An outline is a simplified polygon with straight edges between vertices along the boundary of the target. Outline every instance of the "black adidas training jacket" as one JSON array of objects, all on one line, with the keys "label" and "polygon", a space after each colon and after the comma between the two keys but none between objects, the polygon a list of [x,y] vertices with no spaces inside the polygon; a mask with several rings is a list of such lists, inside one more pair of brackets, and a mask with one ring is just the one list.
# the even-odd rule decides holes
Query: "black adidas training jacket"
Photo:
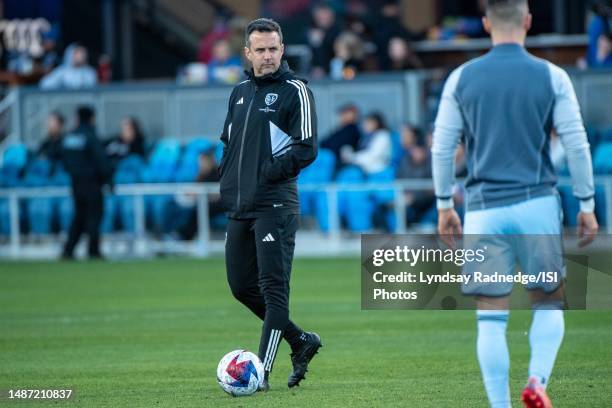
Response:
[{"label": "black adidas training jacket", "polygon": [[297,78],[284,61],[276,72],[262,77],[255,77],[252,71],[247,72],[249,79],[236,85],[230,97],[227,116],[221,137],[224,147],[220,168],[221,201],[230,218],[253,218],[292,214],[300,214],[296,180],[300,170],[315,160],[317,153],[317,123],[314,100],[305,80]]}]

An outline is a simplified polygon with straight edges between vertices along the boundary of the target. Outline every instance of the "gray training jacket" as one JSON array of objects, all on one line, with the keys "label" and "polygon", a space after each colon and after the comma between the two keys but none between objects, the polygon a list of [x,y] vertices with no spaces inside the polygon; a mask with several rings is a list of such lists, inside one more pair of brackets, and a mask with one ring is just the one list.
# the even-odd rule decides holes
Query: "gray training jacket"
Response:
[{"label": "gray training jacket", "polygon": [[566,152],[575,195],[580,201],[582,211],[592,212],[594,207],[594,190],[591,157],[587,138],[574,89],[567,73],[556,65],[530,55],[520,44],[502,44],[494,47],[488,53],[461,66],[452,72],[445,84],[435,124],[432,152],[433,177],[439,208],[452,208],[452,192],[454,181],[454,152],[463,134],[465,140],[468,175],[466,182],[467,197],[467,210],[471,211],[515,204],[533,198],[555,194],[556,175],[549,153],[550,130],[555,129]]}]

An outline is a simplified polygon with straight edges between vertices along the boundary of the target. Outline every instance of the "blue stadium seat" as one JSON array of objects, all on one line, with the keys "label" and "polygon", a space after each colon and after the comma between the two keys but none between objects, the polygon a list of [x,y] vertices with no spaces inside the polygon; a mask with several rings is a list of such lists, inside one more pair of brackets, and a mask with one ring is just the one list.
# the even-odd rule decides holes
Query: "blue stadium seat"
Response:
[{"label": "blue stadium seat", "polygon": [[194,152],[198,154],[202,152],[207,151],[213,148],[213,144],[208,138],[199,137],[191,140],[187,143],[185,147],[185,151],[192,153]]},{"label": "blue stadium seat", "polygon": [[[52,219],[54,220],[54,224],[58,225],[61,232],[67,232],[74,214],[72,198],[69,196],[64,197],[56,197],[52,198]],[[53,173],[49,180],[49,186],[70,186],[71,182],[70,177],[61,164],[57,164]]]},{"label": "blue stadium seat", "polygon": [[[559,190],[561,197],[564,216],[564,223],[567,227],[574,228],[577,226],[577,216],[580,207],[578,199],[573,196],[572,187],[570,186],[561,186]],[[605,193],[604,187],[600,185],[595,185],[595,201],[596,205],[595,210],[595,214],[601,227],[606,225],[611,220],[607,220],[606,204]]]},{"label": "blue stadium seat", "polygon": [[610,128],[603,130],[600,134],[599,141],[602,142],[606,143],[608,142],[612,142],[612,128]]},{"label": "blue stadium seat", "polygon": [[[114,182],[116,185],[127,184],[135,184],[143,182],[143,175],[146,165],[140,156],[136,155],[130,155],[119,162],[117,169],[114,175]],[[133,233],[135,230],[134,201],[134,196],[126,196],[122,195],[118,196],[113,195],[109,197],[112,202],[112,208],[115,213],[111,220],[118,221],[119,229],[125,232]]]},{"label": "blue stadium seat", "polygon": [[170,138],[165,138],[167,139],[162,139],[155,145],[151,154],[149,158],[149,163],[157,165],[160,164],[171,164],[175,165],[178,161],[180,157],[181,149],[181,144],[179,140]]},{"label": "blue stadium seat", "polygon": [[404,154],[404,150],[401,143],[401,134],[395,130],[390,133],[391,137],[392,146],[391,165],[392,167],[397,168],[401,161]]},{"label": "blue stadium seat", "polygon": [[[367,191],[340,191],[338,195],[339,215],[345,219],[350,230],[354,232],[365,232],[371,230],[372,226],[372,216],[374,208],[373,204]],[[357,184],[365,182],[365,177],[360,169],[355,166],[347,166],[339,171],[336,180],[340,187],[343,185]]]},{"label": "blue stadium seat", "polygon": [[[36,234],[49,234],[51,231],[53,216],[53,199],[49,197],[37,197],[26,200],[26,214],[30,232]],[[25,175],[23,179],[23,185],[26,187],[42,187],[49,186],[51,182],[51,163],[48,159],[36,158],[27,166]]]},{"label": "blue stadium seat", "polygon": [[593,159],[593,165],[595,173],[600,174],[612,174],[612,142],[604,142],[599,145],[596,149]]},{"label": "blue stadium seat", "polygon": [[15,144],[8,146],[4,152],[2,161],[3,167],[16,167],[21,169],[25,166],[27,162],[28,156],[27,148],[22,144]]},{"label": "blue stadium seat", "polygon": [[222,142],[219,142],[215,147],[215,160],[217,164],[220,164],[223,154],[223,150],[224,146]]},{"label": "blue stadium seat", "polygon": [[595,151],[594,150],[600,141],[600,133],[598,129],[594,127],[586,125],[585,128],[587,134],[587,138],[590,145],[591,151]]},{"label": "blue stadium seat", "polygon": [[8,199],[0,199],[0,235],[5,236],[10,234],[10,220],[9,203]]},{"label": "blue stadium seat", "polygon": [[[390,231],[394,231],[396,227],[396,220],[395,213],[392,206],[388,204],[392,204],[395,198],[394,190],[379,190],[377,191],[372,191],[370,196],[373,202],[373,206],[378,211],[379,209],[384,219],[385,227]],[[379,184],[392,183],[395,179],[395,167],[391,166],[379,172],[367,175],[367,181],[371,183],[381,183]]]},{"label": "blue stadium seat", "polygon": [[[149,183],[168,183],[174,181],[174,176],[176,168],[180,158],[181,149],[181,145],[179,141],[174,139],[163,139],[155,146],[149,159],[149,163],[143,172],[143,181]],[[170,195],[158,195],[152,196],[148,195],[145,200],[147,223],[155,232],[163,232],[165,209],[171,197]]]},{"label": "blue stadium seat", "polygon": [[[332,181],[335,169],[336,159],[332,151],[325,149],[320,149],[316,159],[312,164],[301,171],[298,180],[298,184],[319,183],[324,183]],[[321,230],[328,231],[329,227],[327,195],[324,191],[300,191],[300,201],[302,214],[307,215],[315,215]]]}]

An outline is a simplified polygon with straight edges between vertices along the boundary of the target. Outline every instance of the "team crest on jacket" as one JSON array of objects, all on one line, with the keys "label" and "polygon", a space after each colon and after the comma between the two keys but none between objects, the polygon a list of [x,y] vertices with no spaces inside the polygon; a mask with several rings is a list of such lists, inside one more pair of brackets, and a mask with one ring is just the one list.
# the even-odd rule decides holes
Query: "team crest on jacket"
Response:
[{"label": "team crest on jacket", "polygon": [[277,99],[278,98],[278,94],[274,93],[268,93],[265,97],[265,102],[267,106],[269,106],[273,104]]}]

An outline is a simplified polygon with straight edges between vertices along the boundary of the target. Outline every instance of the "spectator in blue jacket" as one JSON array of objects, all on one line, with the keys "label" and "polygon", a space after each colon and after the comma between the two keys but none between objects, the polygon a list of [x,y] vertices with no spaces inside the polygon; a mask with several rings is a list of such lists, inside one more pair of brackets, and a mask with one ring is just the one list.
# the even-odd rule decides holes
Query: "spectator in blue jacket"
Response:
[{"label": "spectator in blue jacket", "polygon": [[97,82],[97,77],[96,70],[88,65],[87,59],[88,57],[87,49],[83,46],[78,44],[73,44],[66,49],[64,56],[64,60],[63,64],[59,66],[52,71],[41,80],[40,85],[42,89],[79,89],[96,86]]}]

